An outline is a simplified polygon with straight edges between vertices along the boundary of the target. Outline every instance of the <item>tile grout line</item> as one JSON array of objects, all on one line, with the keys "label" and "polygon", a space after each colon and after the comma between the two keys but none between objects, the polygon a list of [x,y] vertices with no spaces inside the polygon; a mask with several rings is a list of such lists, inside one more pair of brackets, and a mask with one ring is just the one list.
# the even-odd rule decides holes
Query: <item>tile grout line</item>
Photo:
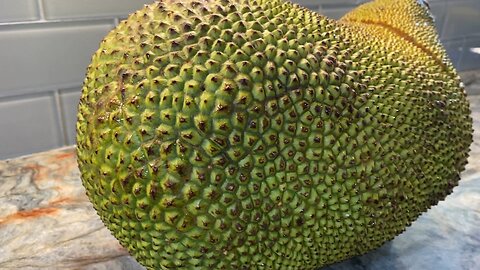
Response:
[{"label": "tile grout line", "polygon": [[43,0],[37,0],[37,4],[39,13],[40,21],[46,21],[45,17],[45,13],[44,4]]},{"label": "tile grout line", "polygon": [[103,24],[107,23],[111,24],[111,20],[115,18],[111,17],[94,17],[86,18],[80,17],[82,18],[66,18],[52,19],[46,20],[48,19],[42,19],[26,21],[1,22],[0,23],[0,27],[24,26],[41,25],[45,24],[48,25],[52,25],[60,23],[66,23],[89,24]]},{"label": "tile grout line", "polygon": [[68,138],[66,130],[66,121],[64,113],[64,109],[61,102],[59,90],[55,90],[54,93],[55,106],[58,120],[60,123],[60,129],[62,140],[63,140],[62,145],[68,145]]},{"label": "tile grout line", "polygon": [[444,39],[446,30],[445,31],[447,24],[448,26],[448,21],[449,17],[447,13],[449,6],[448,2],[443,3],[443,4],[445,11],[445,12],[442,25],[441,26],[439,33],[439,37],[441,40]]},{"label": "tile grout line", "polygon": [[465,56],[467,47],[466,48],[466,44],[467,38],[466,37],[462,37],[462,44],[460,48],[461,50],[460,56],[457,60],[457,69],[461,69],[462,63],[463,65],[463,60]]},{"label": "tile grout line", "polygon": [[39,94],[52,92],[52,89],[73,90],[77,91],[79,85],[83,85],[81,81],[77,81],[79,82],[71,83],[63,83],[65,84],[60,83],[60,84],[56,83],[46,86],[48,87],[28,88],[13,88],[6,91],[0,92],[0,99],[11,98],[21,98],[25,96],[37,95]]}]

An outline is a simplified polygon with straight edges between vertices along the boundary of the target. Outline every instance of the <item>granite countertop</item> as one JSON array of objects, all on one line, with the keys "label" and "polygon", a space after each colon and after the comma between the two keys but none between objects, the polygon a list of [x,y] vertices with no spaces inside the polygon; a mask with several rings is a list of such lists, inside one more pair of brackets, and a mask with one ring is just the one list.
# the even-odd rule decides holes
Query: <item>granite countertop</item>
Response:
[{"label": "granite countertop", "polygon": [[[127,269],[131,270],[144,269],[120,246],[116,240],[103,225],[88,200],[81,184],[72,146],[0,162],[0,269]],[[371,269],[434,269],[438,270],[465,269],[480,269],[480,95],[470,95],[475,130],[473,143],[467,168],[462,174],[462,179],[451,195],[423,215],[401,235],[370,253],[325,268],[322,270]],[[470,94],[480,94],[480,73],[462,75]]]}]

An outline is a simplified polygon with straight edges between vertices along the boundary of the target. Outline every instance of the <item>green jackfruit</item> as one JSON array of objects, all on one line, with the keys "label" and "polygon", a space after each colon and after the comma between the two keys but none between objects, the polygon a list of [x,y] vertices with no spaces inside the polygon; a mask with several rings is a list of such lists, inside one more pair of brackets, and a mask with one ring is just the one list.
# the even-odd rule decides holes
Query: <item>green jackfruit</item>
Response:
[{"label": "green jackfruit", "polygon": [[77,126],[78,162],[86,192],[103,222],[138,261],[149,269],[314,269],[372,250],[398,235],[422,213],[450,193],[459,180],[459,174],[465,167],[472,138],[472,121],[463,86],[439,42],[428,11],[414,0],[379,0],[361,6],[337,22],[301,7],[281,0],[165,0],[147,6],[133,14],[105,37],[89,66],[80,101]]}]

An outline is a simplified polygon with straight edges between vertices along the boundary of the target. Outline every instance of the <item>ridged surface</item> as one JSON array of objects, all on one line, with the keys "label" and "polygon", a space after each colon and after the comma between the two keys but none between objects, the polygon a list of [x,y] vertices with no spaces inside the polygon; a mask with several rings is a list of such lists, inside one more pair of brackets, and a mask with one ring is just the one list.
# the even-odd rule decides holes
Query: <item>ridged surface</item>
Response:
[{"label": "ridged surface", "polygon": [[[446,196],[457,183],[466,161],[472,130],[464,89],[438,43],[431,26],[413,32],[411,19],[429,25],[427,14],[415,1],[405,1],[398,18],[402,23],[371,17],[362,22],[361,9],[338,23],[295,5],[278,1],[226,1],[167,1],[150,5],[132,15],[105,38],[90,65],[80,101],[77,129],[79,165],[87,192],[104,223],[141,264],[153,269],[313,269],[374,249],[400,233],[420,214]],[[386,0],[377,2],[382,11],[389,13]]]}]

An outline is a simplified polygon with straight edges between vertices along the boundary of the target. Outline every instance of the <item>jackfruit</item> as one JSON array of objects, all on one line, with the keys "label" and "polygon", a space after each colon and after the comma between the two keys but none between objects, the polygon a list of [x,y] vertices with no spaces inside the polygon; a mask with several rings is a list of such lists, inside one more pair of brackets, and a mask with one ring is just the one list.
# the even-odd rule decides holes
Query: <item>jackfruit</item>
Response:
[{"label": "jackfruit", "polygon": [[472,137],[472,121],[464,87],[440,44],[427,9],[414,0],[378,0],[359,7],[337,22],[294,4],[280,0],[165,0],[148,5],[133,14],[105,37],[88,68],[79,105],[77,128],[77,156],[83,184],[90,199],[103,222],[138,261],[149,269],[315,269],[374,249],[404,231],[418,216],[451,192],[466,164]]}]

